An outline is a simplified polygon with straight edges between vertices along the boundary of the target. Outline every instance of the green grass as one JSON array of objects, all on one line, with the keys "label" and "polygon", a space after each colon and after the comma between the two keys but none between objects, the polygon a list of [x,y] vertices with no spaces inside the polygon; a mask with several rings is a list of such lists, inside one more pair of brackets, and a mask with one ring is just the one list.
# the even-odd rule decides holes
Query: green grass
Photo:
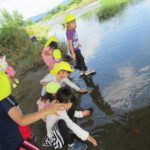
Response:
[{"label": "green grass", "polygon": [[52,28],[53,27],[47,26],[43,26],[38,23],[34,23],[36,24],[33,24],[25,26],[25,30],[26,30],[28,34],[33,35],[31,34],[37,35],[35,36],[41,39],[47,37],[47,36],[49,32]]},{"label": "green grass", "polygon": [[110,18],[121,12],[122,12],[129,2],[134,1],[132,0],[99,0],[101,4],[101,7],[97,13],[97,17],[98,16],[100,21],[102,21]]}]

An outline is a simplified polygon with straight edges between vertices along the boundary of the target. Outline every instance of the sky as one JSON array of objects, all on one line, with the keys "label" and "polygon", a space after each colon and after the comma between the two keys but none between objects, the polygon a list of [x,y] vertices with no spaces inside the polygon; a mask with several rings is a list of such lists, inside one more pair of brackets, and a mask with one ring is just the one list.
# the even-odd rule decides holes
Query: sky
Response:
[{"label": "sky", "polygon": [[23,15],[24,19],[26,19],[30,17],[35,16],[48,10],[55,7],[59,4],[63,2],[65,0],[0,0],[0,9],[1,9],[5,8],[7,11],[12,12],[15,10],[16,10]]}]

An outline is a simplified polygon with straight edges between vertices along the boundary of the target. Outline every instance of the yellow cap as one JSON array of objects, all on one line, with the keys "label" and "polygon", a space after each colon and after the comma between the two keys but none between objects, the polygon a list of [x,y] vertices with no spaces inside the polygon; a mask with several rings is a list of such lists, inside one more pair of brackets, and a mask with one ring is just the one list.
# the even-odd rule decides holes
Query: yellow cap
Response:
[{"label": "yellow cap", "polygon": [[52,41],[55,42],[59,42],[59,40],[54,36],[50,36],[48,40],[45,45],[46,46],[48,46]]},{"label": "yellow cap", "polygon": [[12,91],[11,89],[11,85],[8,77],[3,71],[0,71],[0,100],[2,100],[10,95],[11,95]]},{"label": "yellow cap", "polygon": [[54,49],[53,51],[53,55],[54,59],[61,59],[62,58],[61,53],[62,52],[58,49]]},{"label": "yellow cap", "polygon": [[77,19],[76,18],[73,14],[68,14],[67,16],[66,14],[65,21],[67,23],[68,23]]},{"label": "yellow cap", "polygon": [[54,67],[50,72],[51,74],[56,75],[59,71],[63,70],[71,72],[75,71],[71,68],[71,66],[68,62],[62,61],[60,62],[58,64],[57,63],[55,67],[54,65]]},{"label": "yellow cap", "polygon": [[47,84],[46,87],[46,92],[53,94],[57,93],[58,89],[62,86],[57,82],[51,82]]}]

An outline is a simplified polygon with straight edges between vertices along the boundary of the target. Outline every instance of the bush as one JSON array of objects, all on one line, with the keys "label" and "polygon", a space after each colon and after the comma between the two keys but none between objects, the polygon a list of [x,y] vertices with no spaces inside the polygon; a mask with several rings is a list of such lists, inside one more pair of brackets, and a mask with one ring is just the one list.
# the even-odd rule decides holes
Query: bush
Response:
[{"label": "bush", "polygon": [[97,13],[97,15],[100,21],[102,21],[110,18],[114,16],[120,12],[123,11],[127,4],[131,1],[133,0],[100,0],[101,4],[102,5]]}]

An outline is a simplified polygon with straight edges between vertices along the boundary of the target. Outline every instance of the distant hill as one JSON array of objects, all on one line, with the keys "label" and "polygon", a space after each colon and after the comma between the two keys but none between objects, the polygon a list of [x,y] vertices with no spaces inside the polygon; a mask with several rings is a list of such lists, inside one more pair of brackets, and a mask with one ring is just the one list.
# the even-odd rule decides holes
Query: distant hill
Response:
[{"label": "distant hill", "polygon": [[46,12],[41,14],[31,17],[27,19],[30,20],[34,22],[35,22],[41,19],[46,13]]},{"label": "distant hill", "polygon": [[[46,15],[46,13],[55,8],[50,8],[52,9],[49,9],[46,11],[42,13],[32,17],[28,18],[28,20],[30,20],[34,22],[38,21],[39,20],[45,15]],[[65,0],[61,3],[63,4],[67,3],[69,0]]]}]

